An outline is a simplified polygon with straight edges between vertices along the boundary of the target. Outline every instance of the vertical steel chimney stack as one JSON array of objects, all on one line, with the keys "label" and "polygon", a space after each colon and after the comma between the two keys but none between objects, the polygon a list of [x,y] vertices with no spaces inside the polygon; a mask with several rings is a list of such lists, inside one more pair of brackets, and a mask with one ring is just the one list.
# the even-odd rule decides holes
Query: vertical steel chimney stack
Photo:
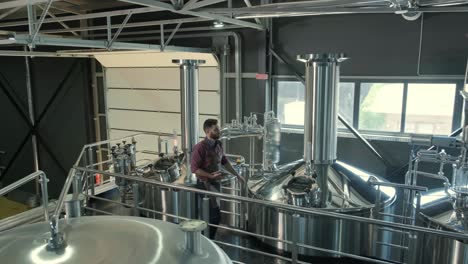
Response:
[{"label": "vertical steel chimney stack", "polygon": [[186,184],[191,182],[191,176],[190,165],[192,149],[199,142],[199,125],[198,118],[199,120],[198,103],[198,86],[199,82],[198,73],[199,65],[204,64],[205,60],[188,60],[178,59],[171,62],[180,65],[180,75],[181,83],[180,87],[181,109],[181,120],[182,150],[186,158],[186,163],[187,174],[185,180]]},{"label": "vertical steel chimney stack", "polygon": [[306,68],[305,73],[306,77],[305,98],[304,143],[304,159],[308,166],[307,173],[312,176],[311,164],[318,176],[317,182],[321,190],[321,199],[320,203],[321,207],[326,207],[328,195],[328,174],[329,166],[336,161],[337,141],[337,128],[339,85],[339,80],[340,74],[339,67],[341,62],[346,60],[346,56],[342,54],[323,53],[317,54],[298,55],[297,60],[305,62]]}]

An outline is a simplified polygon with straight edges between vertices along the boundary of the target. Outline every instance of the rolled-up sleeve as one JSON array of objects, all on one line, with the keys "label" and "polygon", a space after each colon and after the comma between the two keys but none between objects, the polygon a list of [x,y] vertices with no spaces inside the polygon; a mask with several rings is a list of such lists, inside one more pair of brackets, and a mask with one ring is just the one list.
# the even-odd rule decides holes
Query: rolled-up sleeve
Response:
[{"label": "rolled-up sleeve", "polygon": [[225,155],[223,153],[221,160],[221,164],[224,165],[227,163],[228,163],[228,161]]},{"label": "rolled-up sleeve", "polygon": [[204,158],[204,151],[201,145],[202,144],[199,144],[195,145],[192,152],[191,163],[191,172],[194,173],[199,169],[202,167]]}]

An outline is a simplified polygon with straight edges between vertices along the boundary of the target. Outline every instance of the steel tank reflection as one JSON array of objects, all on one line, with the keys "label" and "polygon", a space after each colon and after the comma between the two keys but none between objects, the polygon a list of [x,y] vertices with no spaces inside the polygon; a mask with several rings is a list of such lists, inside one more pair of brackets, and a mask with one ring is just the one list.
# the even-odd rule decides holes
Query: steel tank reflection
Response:
[{"label": "steel tank reflection", "polygon": [[[140,192],[142,199],[141,206],[161,213],[156,213],[146,212],[142,215],[152,218],[159,219],[166,221],[179,222],[178,216],[189,218],[198,218],[201,211],[199,201],[202,198],[191,192],[181,191],[174,189],[156,186],[148,184],[140,184]],[[180,184],[184,185],[184,183],[182,175],[186,175],[185,164],[182,164],[182,168],[179,168],[175,159],[167,157],[163,157],[152,166],[148,166],[143,169],[144,173],[141,176],[145,178],[168,183]],[[240,203],[233,200],[221,199],[219,202],[222,218],[221,223],[233,227],[240,227]],[[241,191],[237,177],[231,174],[227,174],[220,182],[220,192],[233,195],[241,195]],[[236,171],[241,175],[245,175],[245,160],[239,156],[228,157],[228,160]]]},{"label": "steel tank reflection", "polygon": [[[454,208],[454,197],[456,193],[449,189],[447,192],[445,188],[438,188],[430,191],[422,195],[421,202],[420,221],[422,225],[427,227],[444,230],[457,232],[466,234],[465,224],[457,216],[457,212]],[[468,241],[463,241],[425,234],[422,238],[418,250],[423,253],[420,258],[420,263],[436,264],[441,263],[453,264],[464,263],[468,263]]]},{"label": "steel tank reflection", "polygon": [[[372,252],[374,241],[370,239],[375,231],[371,225],[363,224],[323,217],[306,217],[301,215],[299,222],[300,237],[298,237],[298,243],[316,246],[360,255],[373,256]],[[377,176],[338,161],[329,168],[329,177],[328,184],[331,192],[329,206],[320,210],[344,213],[359,216],[369,217],[375,201],[377,190],[368,184],[368,178]],[[291,180],[304,173],[306,169],[305,161],[302,160],[281,166],[280,166],[274,176],[258,174],[251,177],[248,183],[249,195],[253,198],[287,204],[306,205],[310,203],[308,190],[313,189],[309,182],[296,182],[291,186]],[[292,213],[276,209],[250,205],[248,213],[248,230],[283,240],[292,241]],[[381,208],[388,208],[396,198],[394,188],[381,187],[382,194]],[[281,251],[291,251],[289,245],[269,240],[263,240],[270,246]],[[331,255],[309,249],[300,248],[298,253],[310,256],[329,256]],[[291,194],[287,189],[293,187],[295,192]],[[291,196],[296,200],[291,202]]]},{"label": "steel tank reflection", "polygon": [[[340,53],[298,55],[298,60],[305,62],[305,74],[304,144],[302,160],[280,166],[276,170],[260,172],[252,176],[248,182],[249,195],[253,198],[297,206],[366,217],[370,216],[378,196],[382,199],[378,207],[384,210],[394,201],[396,195],[394,188],[386,187],[377,188],[368,182],[371,178],[382,182],[381,178],[337,160],[337,133],[340,63],[348,58]],[[303,215],[294,216],[290,211],[286,212],[281,210],[251,205],[248,211],[248,229],[253,232],[287,241],[295,241],[299,243],[363,256],[380,257],[375,255],[375,232],[381,232],[370,225],[323,217],[314,217]],[[289,244],[265,240],[263,241],[279,251],[293,251]],[[300,247],[297,253],[310,256],[330,256],[330,254],[315,250]]]},{"label": "steel tank reflection", "polygon": [[206,227],[206,223],[197,220],[177,225],[156,220],[136,217],[114,216],[99,216],[95,217],[83,217],[60,221],[61,231],[65,233],[66,246],[56,250],[49,249],[46,242],[50,235],[49,223],[43,222],[16,228],[0,234],[0,258],[2,263],[71,263],[85,263],[89,264],[98,263],[143,263],[232,263],[228,256],[216,245],[208,239],[200,234],[201,230]]}]

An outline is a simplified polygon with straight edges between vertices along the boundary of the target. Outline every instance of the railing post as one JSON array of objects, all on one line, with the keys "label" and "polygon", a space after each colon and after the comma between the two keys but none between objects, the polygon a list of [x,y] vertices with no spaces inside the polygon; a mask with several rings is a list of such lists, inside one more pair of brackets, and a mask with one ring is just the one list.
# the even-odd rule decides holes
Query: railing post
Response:
[{"label": "railing post", "polygon": [[[154,210],[151,207],[151,202],[150,189],[150,185],[148,184],[144,184],[145,190],[144,200],[144,204],[147,209],[151,209]],[[150,217],[152,213],[148,211],[146,213],[146,217]]]},{"label": "railing post", "polygon": [[299,214],[293,214],[292,217],[292,234],[291,241],[292,239],[291,252],[291,256],[292,262],[293,264],[297,264],[298,262],[298,249],[299,231],[300,230],[299,226],[300,222],[299,224],[300,217]]},{"label": "railing post", "polygon": [[[376,219],[380,219],[380,214],[381,194],[380,185],[377,185],[377,192],[374,207],[372,210],[372,218]],[[373,256],[375,257],[377,256],[379,244],[376,243],[377,242],[379,241],[379,227],[376,225],[372,225],[372,229],[373,233],[372,236],[374,241],[372,249],[373,253]]]},{"label": "railing post", "polygon": [[49,221],[48,202],[48,190],[47,185],[49,180],[47,178],[44,172],[39,176],[40,177],[39,180],[41,186],[42,198],[42,205],[44,209],[44,215],[45,221]]},{"label": "railing post", "polygon": [[[88,149],[88,168],[93,169],[94,160],[93,153],[93,149],[94,148],[90,147]],[[90,178],[88,178],[90,185],[91,191],[91,195],[95,196],[95,178],[94,173],[91,173]]]},{"label": "railing post", "polygon": [[[157,188],[153,185],[151,185],[151,200],[152,210],[156,211],[156,201],[155,190]],[[156,219],[156,213],[153,212],[152,215],[153,219]]]},{"label": "railing post", "polygon": [[133,196],[134,216],[139,216],[139,208],[138,210],[139,202],[139,198],[140,200],[139,193],[139,185],[138,183],[134,183],[132,184]]},{"label": "railing post", "polygon": [[83,213],[83,205],[85,198],[84,194],[79,193],[81,194],[79,194],[75,196],[75,194],[69,194],[65,197],[64,202],[65,208],[66,218],[74,218],[81,217]]},{"label": "railing post", "polygon": [[[420,235],[416,232],[412,231],[410,231],[408,237],[408,250],[406,254],[405,255],[404,262],[407,263],[417,263],[417,260],[420,255],[419,252],[419,241],[418,236]],[[411,224],[415,226],[419,224],[418,223],[421,199],[421,195],[419,191],[415,191],[416,203],[416,205],[413,216],[413,220]]]},{"label": "railing post", "polygon": [[179,196],[181,192],[177,191],[179,190],[172,189],[170,192],[171,196],[172,194],[173,213],[176,217],[174,217],[172,222],[177,223],[179,223],[179,219],[178,216],[180,216],[179,203]]},{"label": "railing post", "polygon": [[73,194],[77,196],[79,194],[82,192],[82,187],[81,182],[82,184],[81,176],[82,178],[82,173],[78,171],[76,171],[74,175],[73,183]]},{"label": "railing post", "polygon": [[[210,198],[208,197],[203,197],[202,200],[202,220],[203,220],[207,223],[209,223],[210,217]],[[210,229],[209,225],[207,225],[205,230],[204,231],[204,235],[209,238],[210,236]]]}]

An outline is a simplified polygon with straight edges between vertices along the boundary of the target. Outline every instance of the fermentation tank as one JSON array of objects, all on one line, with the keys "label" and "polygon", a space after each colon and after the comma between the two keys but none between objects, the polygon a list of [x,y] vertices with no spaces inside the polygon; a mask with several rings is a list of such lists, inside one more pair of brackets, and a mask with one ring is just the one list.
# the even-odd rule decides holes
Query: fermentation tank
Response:
[{"label": "fermentation tank", "polygon": [[[248,181],[248,187],[249,195],[253,198],[298,206],[369,217],[378,193],[377,188],[368,183],[373,175],[377,181],[384,181],[380,178],[336,159],[338,93],[339,83],[339,64],[347,58],[342,54],[312,54],[297,57],[306,64],[306,77],[304,135],[304,159],[280,166],[275,169],[254,174]],[[354,254],[372,256],[373,245],[376,242],[371,240],[374,231],[371,225],[323,217],[316,217],[300,215],[299,221],[294,223],[299,229],[298,243]],[[290,211],[286,212],[275,208],[268,208],[250,204],[248,212],[248,229],[253,232],[287,241],[292,241],[292,234],[293,216]],[[380,208],[385,208],[395,200],[395,189],[388,187],[380,187],[381,197]],[[271,240],[264,240],[268,245],[280,251],[291,251],[289,245]],[[323,253],[310,249],[300,248],[298,254],[319,256]]]},{"label": "fermentation tank", "polygon": [[2,263],[21,263],[26,264],[30,263],[79,264],[107,263],[118,264],[136,263],[140,264],[171,263],[232,263],[226,254],[216,245],[208,239],[200,234],[201,229],[206,228],[206,223],[198,220],[187,221],[177,225],[157,220],[136,217],[114,216],[98,216],[96,217],[87,217],[73,218],[69,220],[60,220],[61,229],[64,234],[65,243],[59,248],[52,249],[47,243],[50,236],[50,228],[48,223],[43,222],[24,226],[4,232],[0,234],[0,258]]},{"label": "fermentation tank", "polygon": [[[430,162],[435,164],[439,171],[435,173],[430,173],[418,171],[418,166],[413,166],[408,172],[407,177],[412,175],[416,180],[418,174],[427,175],[433,175],[432,178],[438,178],[444,181],[444,187],[432,190],[426,193],[422,194],[420,208],[420,221],[425,226],[438,229],[468,234],[468,158],[467,156],[468,146],[468,66],[467,64],[464,90],[460,91],[464,101],[464,118],[462,126],[462,135],[460,138],[450,137],[438,137],[432,136],[430,142],[436,149],[431,151],[419,151],[415,163],[422,161]],[[424,252],[421,256],[421,263],[435,264],[442,263],[454,264],[457,263],[468,263],[468,241],[457,240],[429,235],[425,235],[420,246],[420,252]],[[452,165],[452,180],[450,184],[448,179],[444,174],[443,168],[448,165]],[[458,150],[458,156],[451,156],[439,149],[446,148]]]},{"label": "fermentation tank", "polygon": [[[467,234],[466,224],[468,219],[461,216],[454,207],[456,193],[451,190],[447,192],[445,188],[439,188],[430,191],[422,195],[421,202],[421,209],[420,213],[421,221],[424,226],[441,230],[452,231]],[[468,263],[468,241],[463,241],[431,235],[424,235],[420,247],[419,252],[424,252],[420,258],[420,263],[429,264],[433,264],[444,263],[449,264]]]}]

